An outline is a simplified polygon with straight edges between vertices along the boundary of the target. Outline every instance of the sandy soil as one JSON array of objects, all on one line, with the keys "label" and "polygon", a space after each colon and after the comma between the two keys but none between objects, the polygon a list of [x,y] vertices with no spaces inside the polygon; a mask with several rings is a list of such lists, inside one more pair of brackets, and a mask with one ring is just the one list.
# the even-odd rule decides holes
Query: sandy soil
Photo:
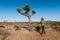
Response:
[{"label": "sandy soil", "polygon": [[46,34],[40,35],[41,34],[35,31],[34,30],[30,32],[24,28],[23,28],[20,30],[14,30],[13,26],[11,27],[11,26],[6,28],[8,28],[7,31],[11,34],[4,40],[60,40],[60,32],[54,30],[50,28],[46,29]]}]

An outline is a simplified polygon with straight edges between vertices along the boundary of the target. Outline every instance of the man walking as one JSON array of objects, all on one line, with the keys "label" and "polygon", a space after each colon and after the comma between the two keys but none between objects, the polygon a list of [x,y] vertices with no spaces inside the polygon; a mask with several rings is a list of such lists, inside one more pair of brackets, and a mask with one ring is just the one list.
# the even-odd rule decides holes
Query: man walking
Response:
[{"label": "man walking", "polygon": [[45,24],[44,18],[41,18],[41,24],[42,30],[41,34],[45,33],[43,34],[47,33],[45,32],[45,28],[46,22]]}]

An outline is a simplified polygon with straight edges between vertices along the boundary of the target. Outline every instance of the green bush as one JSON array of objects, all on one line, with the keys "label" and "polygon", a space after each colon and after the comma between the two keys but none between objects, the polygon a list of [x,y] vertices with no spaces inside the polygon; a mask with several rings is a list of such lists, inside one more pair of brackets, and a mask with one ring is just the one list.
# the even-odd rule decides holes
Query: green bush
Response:
[{"label": "green bush", "polygon": [[19,30],[22,29],[18,26],[14,26],[15,30]]},{"label": "green bush", "polygon": [[38,32],[39,32],[41,28],[38,26],[34,29]]}]

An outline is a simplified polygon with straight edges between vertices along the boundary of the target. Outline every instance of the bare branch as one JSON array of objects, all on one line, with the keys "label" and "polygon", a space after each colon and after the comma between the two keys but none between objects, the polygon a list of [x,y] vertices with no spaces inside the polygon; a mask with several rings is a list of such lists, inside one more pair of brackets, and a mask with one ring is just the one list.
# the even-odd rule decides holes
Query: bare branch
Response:
[{"label": "bare branch", "polygon": [[28,17],[31,15],[27,13],[27,14],[22,12],[21,10],[20,13],[21,14]]}]

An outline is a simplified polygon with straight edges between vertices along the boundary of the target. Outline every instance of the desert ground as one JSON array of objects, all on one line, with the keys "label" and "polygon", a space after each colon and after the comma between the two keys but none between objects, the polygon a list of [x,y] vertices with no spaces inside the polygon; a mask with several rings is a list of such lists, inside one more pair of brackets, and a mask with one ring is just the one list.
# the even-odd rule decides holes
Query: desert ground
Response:
[{"label": "desert ground", "polygon": [[[14,23],[14,24],[11,24],[11,23],[0,23],[0,40],[60,40],[60,31],[58,31],[50,27],[45,28],[46,34],[40,35],[40,33],[37,32],[37,31],[35,31],[35,27],[32,27],[32,31],[28,31],[26,28],[24,28],[26,26],[26,23]],[[33,26],[35,25],[36,27],[40,23],[36,24],[35,22]],[[14,26],[14,25],[20,27],[16,29]],[[3,26],[1,27],[2,24]],[[42,31],[40,30],[40,32]],[[27,25],[28,28],[28,25]],[[4,26],[4,27],[3,27]],[[24,26],[24,27],[23,26]],[[17,30],[18,29],[18,30]]]}]

